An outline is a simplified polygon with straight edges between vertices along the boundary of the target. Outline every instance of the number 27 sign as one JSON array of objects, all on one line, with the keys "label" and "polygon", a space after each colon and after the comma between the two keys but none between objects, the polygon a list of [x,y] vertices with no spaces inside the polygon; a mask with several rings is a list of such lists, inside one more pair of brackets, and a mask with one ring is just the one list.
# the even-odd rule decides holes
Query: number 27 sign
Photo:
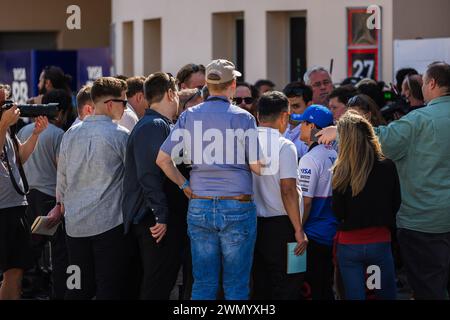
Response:
[{"label": "number 27 sign", "polygon": [[348,77],[355,77],[370,78],[376,80],[378,79],[378,49],[348,49]]}]

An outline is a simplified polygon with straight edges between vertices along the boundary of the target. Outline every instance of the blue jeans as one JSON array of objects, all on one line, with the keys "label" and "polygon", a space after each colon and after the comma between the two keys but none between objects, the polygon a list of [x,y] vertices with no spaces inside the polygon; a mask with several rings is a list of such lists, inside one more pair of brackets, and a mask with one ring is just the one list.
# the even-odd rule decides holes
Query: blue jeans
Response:
[{"label": "blue jeans", "polygon": [[376,283],[376,280],[372,282],[372,276],[376,277],[378,273],[373,271],[367,272],[369,266],[375,266],[379,267],[379,279],[380,288],[375,289],[376,298],[384,300],[396,300],[396,291],[395,270],[390,242],[379,243],[356,245],[347,245],[337,244],[337,259],[345,290],[345,296],[347,300],[366,300],[366,275],[370,276],[369,283]]},{"label": "blue jeans", "polygon": [[219,287],[220,272],[222,269],[223,287],[226,300],[249,300],[249,286],[256,235],[256,208],[253,202],[241,202],[233,200],[212,200],[194,199],[190,201],[188,216],[188,232],[191,242],[191,246],[194,282],[192,290],[192,300],[216,300]]}]

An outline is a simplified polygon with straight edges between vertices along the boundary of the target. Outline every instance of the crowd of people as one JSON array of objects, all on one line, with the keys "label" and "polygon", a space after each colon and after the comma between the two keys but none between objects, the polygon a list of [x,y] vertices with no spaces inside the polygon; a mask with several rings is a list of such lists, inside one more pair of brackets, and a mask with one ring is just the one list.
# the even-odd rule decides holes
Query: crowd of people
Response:
[{"label": "crowd of people", "polygon": [[[397,73],[396,86],[389,89],[372,79],[348,79],[335,85],[330,74],[323,66],[309,69],[302,80],[287,84],[281,92],[271,80],[260,80],[253,85],[239,80],[242,75],[231,61],[219,59],[207,65],[187,64],[175,76],[162,72],[128,78],[124,76],[104,77],[80,89],[73,109],[69,77],[58,67],[44,68],[39,81],[39,96],[29,100],[35,103],[59,103],[59,113],[55,118],[37,117],[29,125],[20,120],[20,107],[2,109],[0,121],[0,272],[2,276],[0,299],[21,299],[24,277],[32,270],[40,270],[46,245],[50,245],[51,298],[57,300],[181,299],[188,300],[333,300],[398,299],[399,287],[410,287],[412,299],[449,299],[450,285],[450,65],[444,62],[431,63],[423,75],[412,69],[402,69]],[[57,228],[53,236],[31,235],[30,225],[40,216],[47,216],[47,228]],[[306,272],[287,272],[291,254],[306,257]],[[81,271],[73,286],[68,286],[69,266],[76,266]],[[0,84],[0,106],[10,99],[10,88]]]}]

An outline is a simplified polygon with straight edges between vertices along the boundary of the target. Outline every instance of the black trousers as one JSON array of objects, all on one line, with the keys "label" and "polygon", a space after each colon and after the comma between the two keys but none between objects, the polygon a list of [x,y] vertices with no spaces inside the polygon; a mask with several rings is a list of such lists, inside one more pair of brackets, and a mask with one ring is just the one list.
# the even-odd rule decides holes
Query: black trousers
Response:
[{"label": "black trousers", "polygon": [[425,233],[404,229],[399,229],[397,234],[408,281],[413,291],[414,298],[418,300],[441,300],[448,299],[448,294],[447,287],[449,279],[450,263],[450,233],[436,234]]},{"label": "black trousers", "polygon": [[334,300],[333,287],[334,270],[333,261],[333,247],[321,244],[311,239],[309,239],[307,251],[307,270],[305,277],[304,295],[306,299],[319,300]]},{"label": "black trousers", "polygon": [[257,233],[257,238],[255,247],[253,269],[253,283],[252,298],[256,300],[299,300],[301,297],[301,290],[304,274],[287,274],[287,244],[290,242],[296,242],[295,237],[294,230],[288,216],[280,216],[280,217],[262,218],[258,218]]},{"label": "black trousers", "polygon": [[193,283],[194,281],[193,275],[192,258],[191,251],[190,240],[187,236],[185,239],[185,246],[182,265],[183,271],[183,283],[181,295],[181,300],[191,300]]},{"label": "black trousers", "polygon": [[[58,228],[55,234],[51,237],[36,235],[32,235],[32,241],[33,257],[35,262],[38,261],[42,254],[45,245],[48,240],[51,244],[52,278],[52,294],[51,298],[55,300],[63,300],[65,296],[65,292],[67,287],[66,283],[67,277],[66,273],[68,265],[68,258],[66,241],[64,224],[62,223]],[[30,227],[38,216],[45,216],[53,209],[56,204],[57,199],[32,188],[27,196],[27,198],[29,205],[27,211],[27,217]]]},{"label": "black trousers", "polygon": [[67,236],[67,241],[70,266],[79,266],[81,273],[81,289],[66,290],[66,300],[90,300],[95,297],[98,300],[118,300],[124,298],[127,291],[127,268],[130,258],[130,254],[127,239],[124,234],[123,224],[113,229],[98,235],[90,237],[78,238]]},{"label": "black trousers", "polygon": [[141,223],[131,226],[131,237],[133,242],[133,246],[138,250],[140,264],[139,268],[141,276],[139,280],[140,286],[140,299],[145,300],[168,300],[171,292],[176,282],[178,275],[184,256],[186,233],[187,233],[185,223],[178,221],[168,223],[167,233],[161,242],[157,244],[149,229],[155,225],[155,217],[150,213]]}]

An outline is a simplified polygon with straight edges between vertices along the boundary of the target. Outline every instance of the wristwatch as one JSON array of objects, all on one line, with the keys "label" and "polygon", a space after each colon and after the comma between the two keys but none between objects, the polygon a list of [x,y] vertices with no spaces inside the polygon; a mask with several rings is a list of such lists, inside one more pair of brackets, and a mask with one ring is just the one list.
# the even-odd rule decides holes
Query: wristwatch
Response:
[{"label": "wristwatch", "polygon": [[181,184],[180,188],[179,186],[180,190],[184,190],[188,187],[190,186],[189,182],[187,179],[182,186]]}]

